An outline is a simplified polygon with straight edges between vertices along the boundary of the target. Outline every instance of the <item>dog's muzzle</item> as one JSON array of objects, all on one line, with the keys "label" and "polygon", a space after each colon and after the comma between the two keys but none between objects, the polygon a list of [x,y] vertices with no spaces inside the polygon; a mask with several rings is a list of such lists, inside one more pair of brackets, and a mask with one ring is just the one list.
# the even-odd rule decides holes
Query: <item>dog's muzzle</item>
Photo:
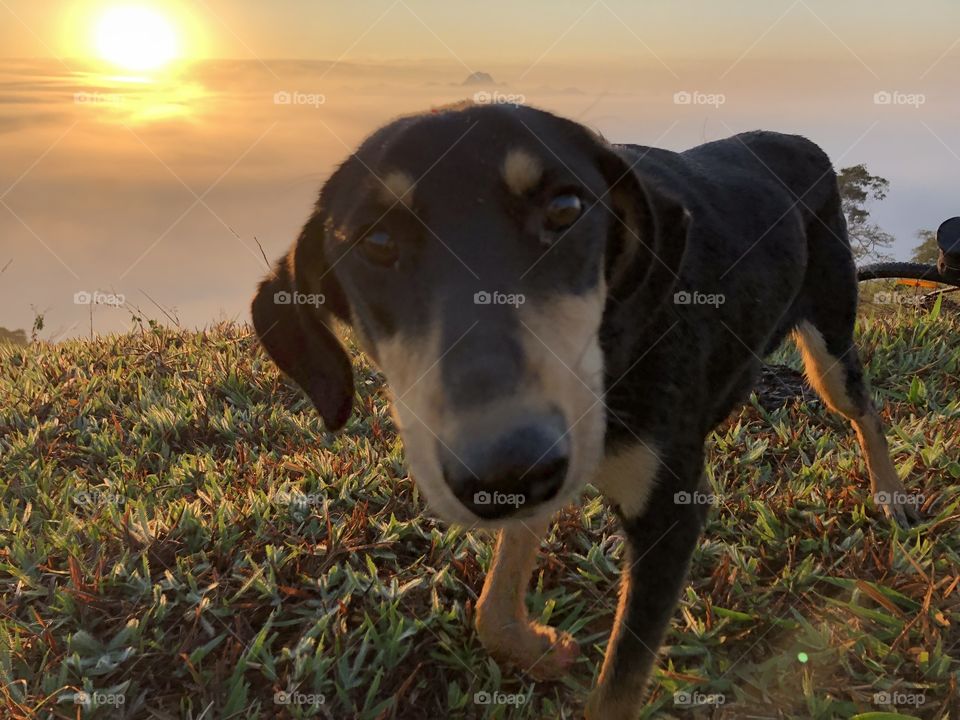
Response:
[{"label": "dog's muzzle", "polygon": [[569,466],[570,445],[564,420],[559,411],[512,421],[496,433],[487,433],[480,437],[466,437],[467,431],[451,445],[440,444],[439,453],[445,481],[459,501],[474,514],[485,520],[501,519],[517,514],[526,515],[538,505],[554,498],[563,486]]}]

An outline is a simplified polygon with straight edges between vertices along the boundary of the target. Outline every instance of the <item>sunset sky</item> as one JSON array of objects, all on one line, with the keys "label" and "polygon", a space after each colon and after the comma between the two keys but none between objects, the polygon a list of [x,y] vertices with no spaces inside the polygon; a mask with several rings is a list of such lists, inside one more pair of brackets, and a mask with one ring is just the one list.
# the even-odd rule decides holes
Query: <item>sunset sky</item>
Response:
[{"label": "sunset sky", "polygon": [[332,59],[349,50],[354,59],[445,58],[458,54],[467,63],[499,60],[530,62],[550,47],[553,59],[622,60],[637,62],[640,39],[665,58],[699,59],[737,57],[766,34],[754,49],[758,57],[836,57],[855,51],[868,64],[881,63],[892,56],[913,56],[929,63],[957,41],[960,7],[951,0],[847,0],[843,3],[829,0],[655,0],[647,3],[624,0],[450,2],[446,0],[326,0],[315,2],[304,0],[162,0],[126,3],[104,0],[3,0],[0,7],[8,17],[0,28],[0,53],[11,57],[85,54],[85,22],[108,6],[129,4],[152,6],[173,17],[189,36],[189,53],[192,58],[243,57]]},{"label": "sunset sky", "polygon": [[[37,311],[45,314],[47,339],[90,333],[90,307],[74,301],[77,293],[110,293],[124,302],[94,307],[93,332],[125,330],[135,308],[166,323],[161,306],[188,328],[224,318],[246,320],[248,299],[265,269],[258,242],[272,261],[290,243],[326,175],[363,137],[394,116],[474,94],[462,81],[475,70],[494,75],[493,91],[513,94],[597,128],[612,140],[681,148],[757,127],[804,134],[825,147],[838,167],[860,163],[892,181],[889,198],[875,207],[875,219],[898,238],[894,255],[907,258],[918,231],[959,213],[960,141],[960,3],[936,0],[911,3],[861,0],[677,1],[454,2],[437,0],[371,0],[344,2],[229,0],[114,2],[106,0],[0,0],[0,270],[0,327],[29,328]],[[677,92],[723,96],[719,104],[677,104]],[[288,105],[274,101],[279,92],[303,99]],[[888,104],[876,102],[877,93],[899,98]]]}]

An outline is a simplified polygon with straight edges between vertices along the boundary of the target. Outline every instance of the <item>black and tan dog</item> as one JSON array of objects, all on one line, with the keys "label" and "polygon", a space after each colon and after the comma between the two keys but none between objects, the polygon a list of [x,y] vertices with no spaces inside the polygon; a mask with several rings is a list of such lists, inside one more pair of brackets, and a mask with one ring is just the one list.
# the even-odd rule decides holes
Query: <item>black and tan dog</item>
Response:
[{"label": "black and tan dog", "polygon": [[386,376],[411,472],[434,511],[452,522],[500,528],[495,557],[477,608],[478,635],[489,651],[543,677],[561,672],[577,654],[573,639],[528,619],[523,597],[550,514],[578,497],[588,481],[601,489],[618,510],[629,546],[618,611],[598,685],[588,702],[588,718],[634,718],[705,518],[704,442],[708,435],[751,391],[763,357],[792,332],[801,347],[808,376],[828,405],[852,421],[865,454],[875,500],[903,524],[918,516],[890,460],[880,418],[869,397],[852,337],[857,301],[855,274],[834,172],[826,154],[803,138],[767,132],[748,133],[679,153],[630,145],[613,145],[576,123],[530,107],[460,105],[397,120],[372,135],[332,174],[294,247],[262,284],[253,304],[254,325],[269,355],[310,396],[331,431],[348,420],[354,393],[350,363],[332,328],[333,318],[348,324]]}]

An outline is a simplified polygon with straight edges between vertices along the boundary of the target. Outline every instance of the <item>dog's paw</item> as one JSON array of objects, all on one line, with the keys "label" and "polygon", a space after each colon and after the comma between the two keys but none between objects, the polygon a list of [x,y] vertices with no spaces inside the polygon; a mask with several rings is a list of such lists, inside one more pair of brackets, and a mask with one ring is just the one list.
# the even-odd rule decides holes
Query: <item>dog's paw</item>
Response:
[{"label": "dog's paw", "polygon": [[902,529],[909,530],[925,521],[926,517],[921,508],[921,497],[904,493],[890,493],[880,492],[875,494],[875,501],[883,510],[886,516],[896,522]]},{"label": "dog's paw", "polygon": [[556,679],[568,671],[579,655],[579,646],[570,634],[545,625],[534,623],[524,624],[505,628],[493,638],[489,633],[480,633],[481,641],[490,654],[498,661],[515,666],[535,680],[544,681]]},{"label": "dog's paw", "polygon": [[536,646],[540,653],[538,657],[526,667],[525,671],[535,679],[541,681],[554,679],[566,673],[579,656],[580,649],[578,644],[572,635],[548,626],[540,625],[531,625],[532,634],[537,640]]}]

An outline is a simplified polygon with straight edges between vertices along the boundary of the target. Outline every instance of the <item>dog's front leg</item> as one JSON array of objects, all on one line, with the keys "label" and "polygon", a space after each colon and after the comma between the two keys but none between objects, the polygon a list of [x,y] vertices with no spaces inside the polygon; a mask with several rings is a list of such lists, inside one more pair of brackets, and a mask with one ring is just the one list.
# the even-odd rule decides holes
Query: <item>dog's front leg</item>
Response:
[{"label": "dog's front leg", "polygon": [[[668,624],[674,612],[687,572],[690,558],[702,528],[707,508],[700,495],[695,494],[702,467],[682,472],[677,469],[669,470],[661,466],[657,473],[655,487],[645,508],[632,517],[621,514],[627,545],[618,608],[597,686],[589,698],[586,715],[589,720],[636,720],[644,702],[646,684]],[[679,482],[674,473],[682,474]]]},{"label": "dog's front leg", "polygon": [[535,679],[543,680],[559,676],[576,659],[579,649],[573,638],[568,634],[529,619],[525,603],[526,590],[535,565],[541,537],[546,533],[548,521],[535,525],[530,523],[511,526],[499,532],[492,563],[476,608],[476,626],[482,645],[498,660],[515,665]]}]

